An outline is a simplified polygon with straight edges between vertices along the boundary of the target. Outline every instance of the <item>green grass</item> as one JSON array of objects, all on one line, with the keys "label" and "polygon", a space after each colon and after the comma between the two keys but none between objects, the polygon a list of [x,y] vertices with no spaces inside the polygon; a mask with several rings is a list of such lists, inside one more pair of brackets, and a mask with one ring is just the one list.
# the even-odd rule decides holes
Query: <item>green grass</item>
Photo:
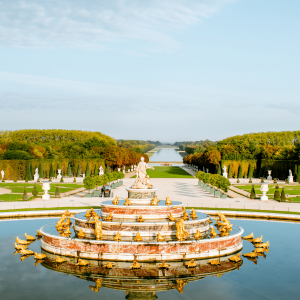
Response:
[{"label": "green grass", "polygon": [[4,210],[0,210],[0,212],[11,212],[28,211],[39,211],[56,210],[64,210],[69,209],[67,210],[82,209],[91,209],[93,207],[95,209],[101,209],[101,206],[85,206],[83,207],[58,207],[52,208],[34,208],[22,209]]},{"label": "green grass", "polygon": [[[147,171],[148,176],[149,174],[150,179],[153,178],[194,178],[194,177],[179,167],[175,166],[156,166],[155,165],[154,170],[148,169]],[[137,176],[134,176],[130,178],[134,178]]]}]

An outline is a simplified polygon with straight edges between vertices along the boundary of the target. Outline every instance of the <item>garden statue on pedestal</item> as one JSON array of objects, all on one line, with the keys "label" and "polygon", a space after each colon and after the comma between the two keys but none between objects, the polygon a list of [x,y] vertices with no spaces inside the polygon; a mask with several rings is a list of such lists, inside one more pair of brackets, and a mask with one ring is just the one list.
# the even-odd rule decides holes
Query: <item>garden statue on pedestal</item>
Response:
[{"label": "garden statue on pedestal", "polygon": [[61,169],[56,170],[58,171],[58,175],[57,178],[60,179],[61,179],[62,175],[61,177]]},{"label": "garden statue on pedestal", "polygon": [[268,171],[268,175],[267,180],[272,180],[271,172],[273,171],[269,170]]},{"label": "garden statue on pedestal", "polygon": [[146,172],[147,169],[154,169],[153,167],[149,167],[144,161],[144,157],[141,157],[141,163],[140,161],[136,169],[136,179],[134,183],[131,187],[131,188],[136,189],[150,189],[153,187],[150,183],[149,181],[149,177]]},{"label": "garden statue on pedestal", "polygon": [[292,172],[293,171],[289,170],[288,182],[291,183],[293,182],[293,177]]},{"label": "garden statue on pedestal", "polygon": [[228,176],[227,169],[225,165],[223,167],[223,177],[227,178]]},{"label": "garden statue on pedestal", "polygon": [[104,174],[104,170],[102,166],[100,166],[99,171],[99,176],[105,175]]},{"label": "garden statue on pedestal", "polygon": [[5,174],[4,170],[1,171],[2,181],[4,180],[4,176]]},{"label": "garden statue on pedestal", "polygon": [[36,168],[35,171],[34,177],[34,181],[38,181],[39,177],[38,168]]}]

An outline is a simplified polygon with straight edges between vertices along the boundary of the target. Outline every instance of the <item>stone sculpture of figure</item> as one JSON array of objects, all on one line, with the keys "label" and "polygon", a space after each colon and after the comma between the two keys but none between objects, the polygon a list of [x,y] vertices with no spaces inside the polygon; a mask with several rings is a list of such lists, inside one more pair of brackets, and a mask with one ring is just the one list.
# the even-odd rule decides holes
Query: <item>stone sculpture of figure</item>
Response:
[{"label": "stone sculpture of figure", "polygon": [[102,222],[98,220],[95,222],[95,226],[94,235],[96,236],[96,240],[101,240],[102,238]]},{"label": "stone sculpture of figure", "polygon": [[132,186],[132,188],[140,189],[147,188],[152,188],[152,186],[149,181],[149,177],[147,178],[146,179],[147,174],[146,170],[149,169],[154,169],[153,167],[149,167],[144,161],[144,157],[143,156],[136,169],[136,178],[135,182]]},{"label": "stone sculpture of figure", "polygon": [[289,170],[289,176],[292,176],[292,172],[293,171]]},{"label": "stone sculpture of figure", "polygon": [[4,178],[5,173],[4,170],[1,171],[2,181]]},{"label": "stone sculpture of figure", "polygon": [[223,169],[224,173],[226,173],[227,169],[227,168],[224,164]]},{"label": "stone sculpture of figure", "polygon": [[35,169],[34,179],[36,182],[39,178],[38,168]]},{"label": "stone sculpture of figure", "polygon": [[99,176],[105,175],[104,174],[104,170],[102,166],[100,166],[99,171]]}]

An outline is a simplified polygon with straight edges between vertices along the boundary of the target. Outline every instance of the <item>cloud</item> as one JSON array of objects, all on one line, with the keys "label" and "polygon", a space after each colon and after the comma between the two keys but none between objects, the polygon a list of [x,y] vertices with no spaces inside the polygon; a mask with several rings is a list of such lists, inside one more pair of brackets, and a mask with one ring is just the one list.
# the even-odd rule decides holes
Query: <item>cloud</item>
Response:
[{"label": "cloud", "polygon": [[166,51],[179,48],[178,42],[172,38],[172,34],[198,23],[202,20],[210,17],[219,11],[225,5],[236,0],[111,0],[107,1],[85,0],[22,0],[12,1],[0,0],[0,45],[7,47],[50,47],[61,46],[80,47],[92,49],[101,49],[108,47],[106,43],[121,42],[125,40],[133,40],[146,42],[148,48],[150,43],[151,50]]}]

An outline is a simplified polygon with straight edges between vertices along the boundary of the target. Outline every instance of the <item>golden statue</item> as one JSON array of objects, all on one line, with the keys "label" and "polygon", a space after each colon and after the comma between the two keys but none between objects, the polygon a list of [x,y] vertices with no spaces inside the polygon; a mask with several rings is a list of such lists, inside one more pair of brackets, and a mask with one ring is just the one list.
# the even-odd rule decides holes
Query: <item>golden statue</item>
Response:
[{"label": "golden statue", "polygon": [[42,234],[38,229],[37,232],[36,236],[38,237],[42,237]]},{"label": "golden statue", "polygon": [[113,219],[112,213],[109,213],[109,217],[108,215],[104,220],[106,221],[110,221],[110,223]]},{"label": "golden statue", "polygon": [[35,252],[32,251],[27,249],[23,249],[19,250],[19,253],[22,255],[34,255]]},{"label": "golden statue", "polygon": [[202,236],[199,230],[198,229],[194,235],[194,238],[198,240],[201,239]]},{"label": "golden statue", "polygon": [[95,287],[93,286],[89,286],[92,291],[96,292],[100,291],[99,290],[102,286],[103,279],[101,278],[96,278],[95,280],[94,278],[95,283]]},{"label": "golden statue", "polygon": [[62,263],[68,261],[63,257],[55,256],[55,260],[52,262],[57,263]]},{"label": "golden statue", "polygon": [[267,252],[268,254],[269,250],[268,248],[257,248],[253,250],[255,251],[253,252],[258,253],[262,253]]},{"label": "golden statue", "polygon": [[102,231],[102,222],[100,221],[96,221],[95,224],[94,235],[96,236],[96,240],[101,240],[103,236]]},{"label": "golden statue", "polygon": [[165,202],[165,205],[171,205],[172,203],[172,202],[167,195]]},{"label": "golden statue", "polygon": [[113,240],[116,241],[121,241],[121,237],[120,232],[117,232],[116,236],[114,236]]},{"label": "golden statue", "polygon": [[262,243],[256,244],[253,246],[256,248],[269,248],[270,244],[268,240],[266,243]]},{"label": "golden statue", "polygon": [[211,238],[215,238],[217,235],[216,231],[215,231],[214,227],[211,227],[211,230],[209,234]]},{"label": "golden statue", "polygon": [[79,266],[87,266],[89,263],[85,260],[83,260],[79,258],[78,261],[78,263],[74,265]]},{"label": "golden statue", "polygon": [[113,199],[112,204],[117,205],[119,204],[119,199],[117,195],[114,200]]},{"label": "golden statue", "polygon": [[262,243],[263,235],[262,237],[262,234],[260,238],[256,238],[251,240],[252,243]]},{"label": "golden statue", "polygon": [[14,243],[14,246],[16,250],[23,250],[27,249],[27,245],[20,245],[16,243]]},{"label": "golden statue", "polygon": [[182,279],[178,279],[177,281],[176,279],[176,283],[174,287],[180,292],[178,293],[183,293],[184,287],[187,283],[187,282]]},{"label": "golden statue", "polygon": [[15,239],[18,244],[24,245],[28,245],[31,243],[28,241],[22,240],[17,237],[16,239]]},{"label": "golden statue", "polygon": [[246,236],[242,237],[242,239],[247,240],[249,239],[253,239],[254,238],[253,231],[252,233]]},{"label": "golden statue", "polygon": [[29,241],[35,241],[36,239],[36,238],[30,235],[27,235],[27,233],[25,233],[26,240]]},{"label": "golden statue", "polygon": [[84,218],[85,216],[88,222],[91,216],[90,212],[91,211],[87,210],[86,215],[85,213]]},{"label": "golden statue", "polygon": [[168,270],[170,266],[171,265],[167,264],[164,260],[162,263],[162,265],[161,263],[158,267],[159,269],[163,269]]},{"label": "golden statue", "polygon": [[130,268],[131,269],[140,269],[141,267],[141,266],[138,262],[134,261]]},{"label": "golden statue", "polygon": [[130,201],[127,197],[124,204],[124,205],[128,205],[127,206],[131,205]]},{"label": "golden statue", "polygon": [[70,235],[71,234],[70,227],[67,227],[67,228],[64,233],[66,235]]},{"label": "golden statue", "polygon": [[208,221],[209,224],[213,223],[209,218]]},{"label": "golden statue", "polygon": [[162,237],[160,233],[158,233],[157,236],[157,241],[159,242],[163,242],[165,239],[163,236]]},{"label": "golden statue", "polygon": [[176,224],[176,231],[177,229],[176,234],[177,240],[182,241],[186,239],[189,235],[189,234],[184,228],[184,221],[183,219],[179,219],[178,223],[177,221]]},{"label": "golden statue", "polygon": [[155,206],[159,205],[158,204],[158,200],[155,196],[151,201],[150,205]]},{"label": "golden statue", "polygon": [[58,230],[63,227],[63,223],[67,217],[64,213],[58,221],[56,225],[55,226],[57,229]]},{"label": "golden statue", "polygon": [[84,232],[83,234],[83,229],[80,229],[77,235],[77,236],[79,239],[83,239],[85,236]]},{"label": "golden statue", "polygon": [[188,268],[194,268],[198,265],[194,262],[194,259],[192,259],[192,260],[186,263],[185,266]]},{"label": "golden statue", "polygon": [[35,261],[34,265],[36,266],[40,263],[43,263],[45,261],[42,259],[35,259]]},{"label": "golden statue", "polygon": [[197,215],[195,211],[195,209],[192,209],[191,213],[190,214],[191,219],[193,220],[197,219]]},{"label": "golden statue", "polygon": [[45,254],[39,253],[39,254],[35,252],[34,253],[34,259],[39,260],[44,260],[47,256]]},{"label": "golden statue", "polygon": [[236,255],[230,257],[229,260],[233,262],[238,262],[242,260],[241,255],[240,253]]},{"label": "golden statue", "polygon": [[108,269],[112,269],[112,268],[114,265],[114,263],[110,262],[107,261],[105,265],[104,264],[104,268]]},{"label": "golden statue", "polygon": [[213,265],[218,266],[216,265],[221,265],[219,258],[217,259],[216,259],[208,261],[208,264],[212,265],[213,267]]},{"label": "golden statue", "polygon": [[184,210],[183,213],[183,219],[184,221],[188,221],[189,220],[189,216],[187,212]]},{"label": "golden statue", "polygon": [[134,241],[139,242],[143,241],[143,240],[139,232],[137,232],[136,237],[135,236]]},{"label": "golden statue", "polygon": [[255,258],[259,255],[258,254],[254,252],[250,252],[252,253],[247,253],[243,254],[244,257]]},{"label": "golden statue", "polygon": [[142,215],[140,215],[137,220],[137,222],[144,222],[145,221],[142,217]]},{"label": "golden statue", "polygon": [[168,218],[169,221],[171,222],[175,222],[176,220],[177,219],[173,217],[171,213],[170,214]]}]

